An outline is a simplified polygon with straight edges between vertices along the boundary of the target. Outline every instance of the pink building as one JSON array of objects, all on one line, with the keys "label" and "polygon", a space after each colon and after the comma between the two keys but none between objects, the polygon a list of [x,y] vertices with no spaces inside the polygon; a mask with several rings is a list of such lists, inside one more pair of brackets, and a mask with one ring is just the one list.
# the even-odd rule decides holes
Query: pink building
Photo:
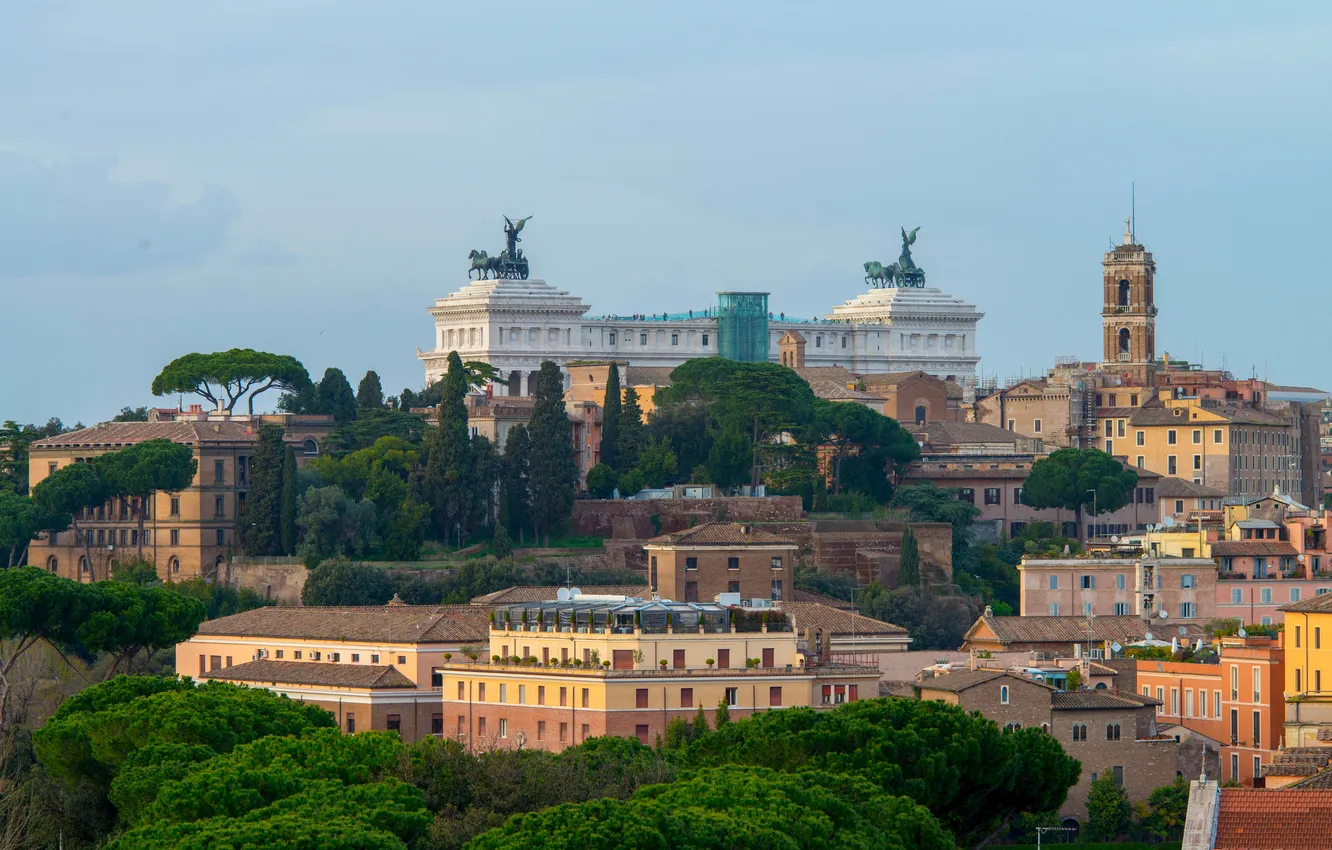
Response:
[{"label": "pink building", "polygon": [[1284,621],[1279,607],[1315,595],[1332,592],[1332,557],[1328,550],[1328,527],[1332,512],[1308,509],[1281,494],[1250,500],[1231,500],[1226,507],[1225,539],[1211,543],[1210,554],[1219,566],[1215,608],[1217,616],[1242,619],[1246,623],[1272,624]]},{"label": "pink building", "polygon": [[1163,636],[1169,623],[1181,620],[1206,620],[1214,616],[1217,580],[1216,564],[1208,558],[1151,558],[1073,557],[1054,559],[1024,558],[1018,566],[1020,581],[1020,614],[1024,616],[1150,616],[1153,622],[1161,622]]}]

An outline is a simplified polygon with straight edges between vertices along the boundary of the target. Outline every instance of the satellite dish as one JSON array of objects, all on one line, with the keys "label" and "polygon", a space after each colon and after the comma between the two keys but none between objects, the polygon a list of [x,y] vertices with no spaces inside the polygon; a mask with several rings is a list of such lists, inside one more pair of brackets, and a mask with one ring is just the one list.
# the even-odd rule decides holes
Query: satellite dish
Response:
[{"label": "satellite dish", "polygon": [[1178,627],[1178,634],[1182,637],[1187,634],[1187,628],[1182,625]]},{"label": "satellite dish", "polygon": [[1163,525],[1167,528],[1173,527],[1176,523],[1172,516],[1166,516],[1163,520]]},{"label": "satellite dish", "polygon": [[1162,619],[1168,619],[1168,610],[1162,609],[1158,612],[1158,616]]},{"label": "satellite dish", "polygon": [[1110,539],[1113,544],[1116,544],[1120,542],[1120,537],[1117,535],[1112,535]]},{"label": "satellite dish", "polygon": [[1153,635],[1150,631],[1146,631],[1144,635],[1144,640],[1149,641],[1154,640]]},{"label": "satellite dish", "polygon": [[1238,636],[1242,638],[1247,637],[1247,631],[1241,627],[1238,631]]},{"label": "satellite dish", "polygon": [[571,599],[582,594],[581,589],[577,587],[573,587],[568,590],[570,600]]},{"label": "satellite dish", "polygon": [[570,597],[570,591],[566,588],[559,588],[557,591],[557,601],[569,601]]},{"label": "satellite dish", "polygon": [[1296,557],[1297,562],[1301,564],[1305,562],[1305,554],[1298,554]]},{"label": "satellite dish", "polygon": [[1117,653],[1122,650],[1122,646],[1118,642],[1114,642],[1111,646],[1112,650]]},{"label": "satellite dish", "polygon": [[1147,524],[1147,531],[1154,532],[1158,530],[1158,526],[1154,524]]}]

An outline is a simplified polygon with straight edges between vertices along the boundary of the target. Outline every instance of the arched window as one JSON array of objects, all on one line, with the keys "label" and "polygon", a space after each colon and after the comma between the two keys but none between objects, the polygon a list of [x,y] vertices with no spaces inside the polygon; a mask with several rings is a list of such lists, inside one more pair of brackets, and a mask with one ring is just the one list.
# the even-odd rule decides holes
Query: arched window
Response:
[{"label": "arched window", "polygon": [[1001,704],[1005,705],[1009,704],[1009,687],[1005,685],[1000,688],[1000,696]]},{"label": "arched window", "polygon": [[1121,354],[1126,354],[1130,353],[1131,334],[1128,328],[1123,328],[1119,330],[1118,339],[1118,349]]},{"label": "arched window", "polygon": [[1106,731],[1106,740],[1111,741],[1117,741],[1121,739],[1121,727],[1119,723],[1107,724]]},{"label": "arched window", "polygon": [[1107,689],[1107,685],[1103,681],[1096,684],[1094,689],[1098,690],[1102,690]]},{"label": "arched window", "polygon": [[304,440],[302,444],[303,454],[306,456],[316,456],[319,452],[317,443],[313,438]]},{"label": "arched window", "polygon": [[180,564],[179,559],[175,557],[171,557],[169,560],[169,570],[173,575],[180,573]]},{"label": "arched window", "polygon": [[52,555],[47,558],[46,566],[49,572],[56,573],[58,566],[58,560],[56,556]]},{"label": "arched window", "polygon": [[1072,729],[1072,740],[1075,742],[1087,740],[1087,728],[1086,724],[1073,724]]},{"label": "arched window", "polygon": [[915,422],[918,425],[922,425],[926,424],[927,416],[927,409],[925,405],[917,405],[914,412]]},{"label": "arched window", "polygon": [[1130,306],[1130,283],[1125,279],[1121,279],[1118,284],[1118,291],[1117,304],[1120,306]]}]

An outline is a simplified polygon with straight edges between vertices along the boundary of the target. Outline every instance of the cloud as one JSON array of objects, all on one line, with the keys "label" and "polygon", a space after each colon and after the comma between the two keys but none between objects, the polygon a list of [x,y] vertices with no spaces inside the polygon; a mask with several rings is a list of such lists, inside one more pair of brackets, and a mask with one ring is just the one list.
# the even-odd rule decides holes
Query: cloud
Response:
[{"label": "cloud", "polygon": [[113,275],[171,266],[193,265],[212,254],[222,243],[239,210],[233,195],[223,187],[207,186],[195,202],[178,206],[168,205],[169,187],[157,182],[122,182],[111,179],[112,161],[72,162],[49,165],[16,153],[0,152],[0,279],[50,273]]},{"label": "cloud", "polygon": [[251,248],[240,254],[237,260],[238,265],[270,267],[290,265],[301,261],[300,255],[289,251],[276,243],[266,240],[259,240]]}]

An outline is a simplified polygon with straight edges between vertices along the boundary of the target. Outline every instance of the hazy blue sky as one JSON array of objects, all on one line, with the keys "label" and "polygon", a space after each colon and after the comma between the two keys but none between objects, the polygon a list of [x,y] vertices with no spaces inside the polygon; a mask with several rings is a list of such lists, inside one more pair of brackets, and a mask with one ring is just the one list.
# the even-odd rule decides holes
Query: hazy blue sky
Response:
[{"label": "hazy blue sky", "polygon": [[0,418],[105,420],[123,405],[153,404],[148,385],[163,363],[183,352],[245,346],[294,354],[316,375],[337,364],[355,381],[374,367],[390,392],[423,383],[414,349],[433,340],[427,305],[465,281],[468,249],[502,247],[501,214],[536,216],[523,235],[536,274],[585,298],[595,313],[703,308],[719,289],[769,289],[774,310],[811,316],[863,291],[861,263],[896,258],[899,225],[922,227],[914,255],[934,284],[980,305],[983,370],[1001,375],[1044,369],[1058,354],[1098,358],[1101,252],[1122,232],[1131,181],[1137,181],[1138,234],[1158,260],[1159,351],[1297,384],[1328,385],[1327,232],[1332,226],[1332,4],[1227,3],[539,2],[80,2],[0,0],[0,310],[3,314]]}]

